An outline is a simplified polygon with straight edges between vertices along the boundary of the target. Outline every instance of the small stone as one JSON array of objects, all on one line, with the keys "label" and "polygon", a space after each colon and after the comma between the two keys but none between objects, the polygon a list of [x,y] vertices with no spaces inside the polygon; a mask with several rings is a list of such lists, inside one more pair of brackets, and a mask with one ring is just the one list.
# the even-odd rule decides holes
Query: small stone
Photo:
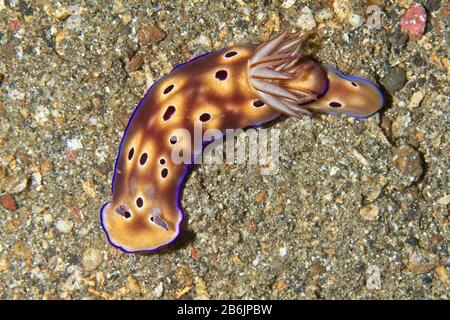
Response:
[{"label": "small stone", "polygon": [[447,194],[447,195],[438,199],[437,202],[440,205],[445,205],[445,206],[449,204],[450,202],[450,194]]},{"label": "small stone", "polygon": [[53,163],[49,160],[45,160],[41,163],[40,167],[43,175],[45,175],[49,173],[53,170]]},{"label": "small stone", "polygon": [[340,20],[346,20],[347,18],[351,13],[352,12],[351,7],[349,0],[335,0],[333,3],[333,8],[337,16]]},{"label": "small stone", "polygon": [[133,277],[132,276],[128,276],[127,281],[127,287],[130,292],[137,294],[141,292],[141,287],[139,281],[137,280]]},{"label": "small stone", "polygon": [[406,80],[406,71],[402,68],[394,68],[389,71],[387,75],[383,78],[382,83],[386,89],[388,91],[392,94],[402,89],[405,84]]},{"label": "small stone", "polygon": [[390,36],[389,40],[392,46],[396,48],[398,48],[400,47],[407,42],[408,38],[408,36],[403,33],[399,32],[396,32]]},{"label": "small stone", "polygon": [[95,188],[90,180],[87,180],[82,183],[82,188],[85,193],[89,196],[93,198],[97,197],[96,196],[96,192]]},{"label": "small stone", "polygon": [[10,31],[15,32],[17,32],[20,28],[21,24],[19,19],[15,18],[10,21]]},{"label": "small stone", "polygon": [[196,294],[195,299],[202,300],[209,300],[210,298],[210,296],[207,290],[207,288],[206,284],[202,278],[197,276],[196,276],[194,280],[196,285],[195,290]]},{"label": "small stone", "polygon": [[316,22],[312,13],[311,9],[308,7],[303,7],[298,18],[296,22],[296,25],[300,28],[304,30],[309,31],[315,28],[316,26]]},{"label": "small stone", "polygon": [[[429,10],[433,12],[433,11],[437,11],[441,8],[442,2],[442,0],[432,0],[428,1],[428,6]],[[447,5],[447,2],[446,3]]]},{"label": "small stone", "polygon": [[69,160],[74,161],[78,158],[78,154],[79,154],[77,150],[74,150],[69,148],[65,148],[64,150],[64,154]]},{"label": "small stone", "polygon": [[153,24],[148,24],[150,25],[145,25],[138,33],[139,40],[141,44],[141,45],[145,46],[149,45],[156,44],[162,40],[165,36],[164,32],[155,25]]},{"label": "small stone", "polygon": [[73,226],[73,222],[60,219],[60,220],[57,221],[55,226],[58,231],[62,233],[68,233],[72,230]]},{"label": "small stone", "polygon": [[50,113],[49,109],[44,106],[39,105],[39,106],[36,107],[36,110],[34,114],[33,115],[34,120],[40,125],[44,126],[50,120],[49,117],[51,117],[51,113]]},{"label": "small stone", "polygon": [[400,22],[401,28],[401,32],[407,34],[411,40],[416,40],[420,39],[423,35],[425,31],[426,24],[427,18],[427,14],[423,6],[418,3],[413,3],[407,10],[406,15],[402,16]]},{"label": "small stone", "polygon": [[420,242],[415,236],[411,235],[406,238],[405,243],[406,243],[412,246],[417,246],[421,243]]},{"label": "small stone", "polygon": [[418,181],[422,175],[423,171],[422,165],[422,161],[420,155],[418,151],[408,145],[405,145],[398,148],[394,148],[393,153],[393,158],[394,166],[396,170],[402,177],[404,186],[409,186],[413,183]]},{"label": "small stone", "polygon": [[369,164],[368,160],[361,154],[356,150],[353,150],[352,152],[355,158],[364,166],[368,166]]},{"label": "small stone", "polygon": [[232,259],[233,263],[237,265],[241,264],[242,262],[240,258],[238,257],[240,256],[233,256]]},{"label": "small stone", "polygon": [[256,221],[254,220],[249,220],[245,223],[245,227],[246,231],[250,233],[251,234],[256,234],[258,227],[258,225]]},{"label": "small stone", "polygon": [[144,60],[141,54],[138,53],[133,56],[128,64],[128,68],[132,71],[134,71],[139,70],[142,65],[144,61]]},{"label": "small stone", "polygon": [[333,166],[333,168],[332,166],[329,172],[329,175],[332,176],[336,175],[339,171],[339,168],[337,166]]},{"label": "small stone", "polygon": [[101,286],[105,283],[106,279],[104,272],[100,271],[97,271],[95,276],[97,284]]},{"label": "small stone", "polygon": [[290,8],[295,4],[296,0],[285,0],[282,4],[281,6],[285,9],[289,9]]},{"label": "small stone", "polygon": [[118,0],[114,0],[113,4],[113,8],[115,12],[119,12],[123,11],[124,7],[123,3],[122,2]]},{"label": "small stone", "polygon": [[256,196],[255,200],[258,204],[265,201],[266,200],[267,190],[268,189],[261,189]]},{"label": "small stone", "polygon": [[85,271],[89,271],[89,272],[94,270],[101,264],[102,260],[102,255],[101,251],[97,249],[89,248],[83,253],[82,262],[82,266]]},{"label": "small stone", "polygon": [[40,172],[33,172],[31,176],[32,180],[32,184],[36,191],[40,192],[43,190],[42,181],[42,176]]},{"label": "small stone", "polygon": [[380,290],[381,288],[381,270],[378,266],[374,265],[369,265],[366,271],[367,278],[366,283],[367,288],[370,290]]},{"label": "small stone", "polygon": [[275,289],[280,292],[281,292],[287,289],[288,286],[287,285],[284,281],[280,280],[278,280],[275,284]]},{"label": "small stone", "polygon": [[444,287],[447,288],[449,287],[449,283],[447,269],[444,265],[439,265],[441,266],[436,267],[435,271],[438,278]]},{"label": "small stone", "polygon": [[83,147],[83,145],[80,139],[76,138],[68,139],[66,145],[68,149],[75,150],[81,150]]},{"label": "small stone", "polygon": [[211,39],[207,36],[203,34],[202,34],[197,37],[196,42],[197,43],[202,46],[206,48],[212,47],[211,46]]},{"label": "small stone", "polygon": [[7,259],[8,258],[4,257],[0,260],[0,272],[7,272],[9,268],[9,264]]},{"label": "small stone", "polygon": [[320,264],[318,263],[314,263],[311,267],[310,271],[312,275],[320,275],[325,273],[326,272],[326,268]]},{"label": "small stone", "polygon": [[434,254],[424,251],[419,252],[410,252],[409,257],[407,264],[407,269],[416,274],[422,274],[427,273],[433,270],[436,266],[438,261],[438,257]]},{"label": "small stone", "polygon": [[51,224],[53,221],[52,215],[48,213],[46,213],[45,215],[44,213],[43,220],[45,224]]},{"label": "small stone", "polygon": [[410,109],[412,109],[418,107],[422,101],[424,97],[424,94],[420,91],[418,91],[413,94],[409,103],[407,107]]},{"label": "small stone", "polygon": [[153,293],[153,294],[155,298],[159,298],[162,297],[164,290],[163,283],[161,282],[154,288]]},{"label": "small stone", "polygon": [[287,248],[285,247],[281,247],[279,250],[279,254],[281,257],[285,257],[287,254]]},{"label": "small stone", "polygon": [[412,121],[411,116],[412,115],[408,112],[409,113],[402,113],[398,115],[393,119],[391,127],[391,136],[395,138],[399,138],[407,135],[408,129]]},{"label": "small stone", "polygon": [[21,241],[16,241],[14,244],[14,253],[18,256],[26,259],[31,257],[31,252],[29,247],[25,242]]},{"label": "small stone", "polygon": [[362,17],[360,15],[356,14],[351,14],[348,19],[348,21],[354,28],[358,28],[362,25],[363,21]]},{"label": "small stone", "polygon": [[322,22],[329,19],[333,16],[333,12],[328,8],[325,8],[318,10],[315,16],[316,20],[320,22]]},{"label": "small stone", "polygon": [[132,18],[131,14],[129,12],[125,12],[122,18],[122,22],[124,25],[128,25],[131,22]]},{"label": "small stone", "polygon": [[370,221],[375,221],[378,219],[379,215],[379,207],[373,204],[368,205],[360,209],[359,213],[361,217],[365,220]]},{"label": "small stone", "polygon": [[4,195],[0,196],[0,202],[3,207],[8,210],[13,211],[17,209],[17,204],[13,196],[9,194]]},{"label": "small stone", "polygon": [[71,292],[82,289],[82,284],[83,284],[81,271],[79,267],[71,265],[67,269],[67,271],[70,275],[65,281],[61,282],[59,287],[61,291],[66,292]]},{"label": "small stone", "polygon": [[12,194],[17,194],[23,192],[26,188],[28,184],[28,177],[19,175],[20,176],[8,176],[5,181],[3,186],[3,190],[7,193]]}]

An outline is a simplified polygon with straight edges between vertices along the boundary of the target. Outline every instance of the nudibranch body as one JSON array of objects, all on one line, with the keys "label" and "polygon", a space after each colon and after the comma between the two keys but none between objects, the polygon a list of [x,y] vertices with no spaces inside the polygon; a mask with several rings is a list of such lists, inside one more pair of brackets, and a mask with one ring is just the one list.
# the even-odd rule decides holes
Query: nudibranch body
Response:
[{"label": "nudibranch body", "polygon": [[[180,189],[190,165],[206,143],[224,134],[225,130],[256,126],[272,120],[283,114],[294,116],[316,112],[350,115],[356,117],[367,117],[378,111],[384,104],[383,95],[375,85],[366,79],[345,76],[332,67],[322,65],[300,54],[302,35],[285,33],[259,46],[254,45],[232,46],[197,58],[176,68],[150,88],[132,115],[124,134],[116,162],[113,180],[113,200],[104,205],[101,211],[101,223],[111,244],[127,252],[153,251],[174,241],[180,232],[183,213],[179,203]],[[190,137],[194,136],[196,126],[201,126],[202,130],[214,129],[218,134],[198,146]],[[173,161],[173,150],[194,150],[187,156],[188,162]]]}]

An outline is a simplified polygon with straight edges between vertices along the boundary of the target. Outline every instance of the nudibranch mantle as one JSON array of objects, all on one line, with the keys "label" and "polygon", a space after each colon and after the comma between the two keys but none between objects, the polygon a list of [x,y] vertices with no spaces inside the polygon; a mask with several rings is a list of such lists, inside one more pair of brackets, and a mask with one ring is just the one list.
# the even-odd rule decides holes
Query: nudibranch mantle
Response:
[{"label": "nudibranch mantle", "polygon": [[[361,118],[374,114],[384,106],[384,97],[376,85],[366,79],[355,77],[347,77],[332,67],[319,64],[311,58],[302,56],[300,50],[304,37],[300,34],[285,33],[258,46],[253,44],[230,47],[198,57],[175,68],[151,87],[138,105],[130,119],[121,142],[115,166],[112,189],[113,199],[102,207],[100,216],[103,228],[111,244],[127,252],[147,252],[156,250],[173,242],[179,236],[183,213],[180,204],[180,189],[193,161],[207,143],[197,146],[187,137],[194,135],[195,126],[200,125],[203,130],[214,129],[223,135],[227,129],[236,129],[259,125],[270,121],[284,114],[297,117],[316,112],[347,115]],[[187,163],[175,163],[171,156],[174,148],[187,148],[193,150]]]}]

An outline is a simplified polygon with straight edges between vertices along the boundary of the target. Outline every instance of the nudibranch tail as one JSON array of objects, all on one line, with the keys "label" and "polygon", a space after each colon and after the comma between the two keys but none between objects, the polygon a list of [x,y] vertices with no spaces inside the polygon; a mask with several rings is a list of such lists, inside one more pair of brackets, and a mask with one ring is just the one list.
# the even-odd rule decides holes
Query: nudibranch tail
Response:
[{"label": "nudibranch tail", "polygon": [[301,106],[315,100],[326,91],[327,85],[327,79],[324,70],[316,63],[311,59],[302,57],[300,53],[301,46],[306,37],[302,34],[290,34],[284,32],[277,37],[259,46],[249,61],[247,74],[249,83],[263,101],[278,111],[291,116],[299,116],[299,114],[310,114],[310,110]]}]

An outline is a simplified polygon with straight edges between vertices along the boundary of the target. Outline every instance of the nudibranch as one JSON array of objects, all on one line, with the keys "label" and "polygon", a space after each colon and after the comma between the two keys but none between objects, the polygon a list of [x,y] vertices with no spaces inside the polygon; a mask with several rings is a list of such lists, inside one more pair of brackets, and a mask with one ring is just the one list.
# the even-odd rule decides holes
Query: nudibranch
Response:
[{"label": "nudibranch", "polygon": [[[301,47],[305,37],[300,33],[284,33],[260,45],[237,45],[204,55],[178,66],[149,89],[133,113],[125,130],[116,161],[112,185],[113,199],[101,208],[101,223],[111,244],[127,252],[147,252],[156,250],[173,242],[179,236],[183,213],[180,204],[180,189],[189,169],[195,158],[209,141],[204,141],[199,148],[195,143],[178,133],[180,128],[193,135],[195,126],[200,125],[204,130],[215,129],[223,134],[225,130],[252,127],[268,122],[284,114],[296,117],[316,113],[343,114],[359,118],[368,117],[382,108],[384,104],[384,96],[376,85],[367,79],[344,75],[331,66],[323,65],[310,58],[301,54]],[[173,149],[184,145],[194,150],[186,163],[173,161],[171,156]]]}]

